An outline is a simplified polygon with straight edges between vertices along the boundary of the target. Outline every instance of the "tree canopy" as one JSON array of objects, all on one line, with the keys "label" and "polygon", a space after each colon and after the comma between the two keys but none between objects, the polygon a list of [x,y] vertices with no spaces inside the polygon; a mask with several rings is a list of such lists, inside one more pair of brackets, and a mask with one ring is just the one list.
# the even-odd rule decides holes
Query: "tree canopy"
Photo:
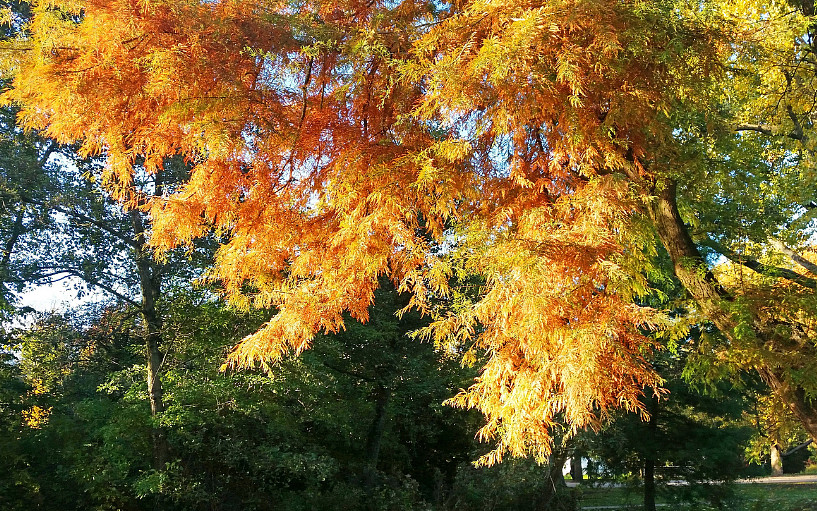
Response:
[{"label": "tree canopy", "polygon": [[[105,155],[105,182],[130,207],[151,212],[153,246],[160,252],[214,232],[222,242],[210,274],[234,304],[277,311],[259,331],[245,338],[229,355],[231,366],[266,365],[308,348],[316,333],[340,331],[347,317],[364,321],[383,276],[413,296],[407,306],[435,319],[422,333],[448,349],[485,362],[477,382],[452,400],[456,405],[480,409],[488,419],[480,434],[498,443],[483,462],[498,462],[504,453],[548,455],[553,425],[564,420],[572,430],[598,425],[617,407],[644,413],[643,393],[661,392],[661,378],[649,362],[651,351],[686,335],[691,325],[711,324],[717,327],[699,341],[700,354],[716,365],[756,371],[817,440],[814,319],[817,275],[809,254],[814,223],[814,5],[809,3],[574,0],[532,1],[330,1],[54,0],[33,3],[30,22],[6,15],[20,35],[5,42],[4,67],[14,80],[2,97],[20,108],[19,123],[64,143],[80,143],[83,155]],[[189,180],[174,188],[136,193],[130,183],[181,155],[191,165]],[[686,290],[671,305],[660,289],[673,278]]]}]

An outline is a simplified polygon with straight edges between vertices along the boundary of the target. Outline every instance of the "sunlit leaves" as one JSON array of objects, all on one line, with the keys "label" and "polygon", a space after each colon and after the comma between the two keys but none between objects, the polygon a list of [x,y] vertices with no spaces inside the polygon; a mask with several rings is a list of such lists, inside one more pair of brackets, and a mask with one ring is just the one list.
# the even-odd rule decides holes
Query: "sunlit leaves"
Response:
[{"label": "sunlit leaves", "polygon": [[[160,252],[214,231],[224,240],[210,275],[237,306],[275,309],[276,313],[264,327],[237,346],[228,363],[239,366],[266,365],[308,348],[316,332],[343,330],[345,316],[364,321],[382,276],[414,295],[409,306],[434,315],[435,324],[425,333],[453,351],[487,353],[487,362],[476,384],[453,400],[457,405],[481,409],[488,421],[481,436],[498,440],[498,449],[482,461],[497,462],[504,453],[547,455],[551,428],[565,419],[571,429],[597,425],[615,407],[642,411],[641,392],[660,383],[646,360],[654,344],[644,334],[664,321],[653,310],[634,303],[652,294],[647,281],[655,249],[638,215],[645,193],[632,189],[673,155],[674,128],[666,116],[702,81],[725,47],[721,20],[677,9],[675,4],[579,0],[549,2],[473,1],[442,8],[434,2],[183,2],[120,1],[39,4],[30,27],[32,51],[23,57],[12,89],[5,98],[23,105],[21,121],[62,141],[82,140],[87,154],[106,153],[108,184],[123,192],[136,163],[155,171],[168,156],[181,155],[193,166],[189,181],[175,193],[149,199],[121,194],[132,206],[150,209],[154,221],[152,242]],[[456,283],[480,282],[470,291]]]}]

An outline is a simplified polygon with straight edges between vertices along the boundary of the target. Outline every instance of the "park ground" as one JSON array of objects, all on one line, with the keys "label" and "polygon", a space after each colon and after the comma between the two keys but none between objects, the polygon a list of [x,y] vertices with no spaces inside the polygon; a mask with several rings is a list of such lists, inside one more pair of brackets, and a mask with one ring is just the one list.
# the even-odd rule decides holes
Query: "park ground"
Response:
[{"label": "park ground", "polygon": [[[731,511],[817,511],[817,473],[787,476],[758,478],[738,481],[725,487],[708,486],[686,487],[679,485],[671,485],[658,492],[657,505],[658,509],[671,510],[696,510],[705,511],[719,509]],[[623,484],[591,485],[584,484],[574,488],[581,511],[600,510],[610,511],[643,509],[641,487]]]}]

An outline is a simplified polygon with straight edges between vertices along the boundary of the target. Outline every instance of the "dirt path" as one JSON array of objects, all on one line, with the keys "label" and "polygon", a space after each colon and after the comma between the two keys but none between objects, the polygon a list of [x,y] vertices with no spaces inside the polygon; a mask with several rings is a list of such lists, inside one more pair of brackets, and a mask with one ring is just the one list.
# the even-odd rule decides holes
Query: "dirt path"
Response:
[{"label": "dirt path", "polygon": [[812,483],[817,483],[817,474],[798,474],[794,475],[787,475],[771,477],[763,477],[748,479],[742,479],[737,481],[737,483],[744,484],[755,484],[759,483],[766,484],[789,484]]}]

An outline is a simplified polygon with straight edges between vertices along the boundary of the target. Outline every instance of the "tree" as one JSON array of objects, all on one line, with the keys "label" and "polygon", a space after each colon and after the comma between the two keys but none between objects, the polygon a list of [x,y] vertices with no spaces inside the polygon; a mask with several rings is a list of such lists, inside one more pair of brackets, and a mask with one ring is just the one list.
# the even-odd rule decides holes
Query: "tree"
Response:
[{"label": "tree", "polygon": [[[0,502],[8,509],[165,509],[169,510],[240,509],[444,509],[449,495],[465,493],[459,473],[475,446],[468,429],[479,419],[472,412],[443,413],[441,401],[473,374],[427,343],[417,344],[405,334],[419,318],[412,314],[398,320],[393,313],[401,298],[394,293],[380,292],[369,324],[351,323],[343,335],[328,337],[308,355],[283,361],[273,376],[259,371],[219,372],[226,348],[259,325],[262,314],[242,315],[214,298],[209,290],[169,287],[158,304],[166,337],[173,341],[163,367],[165,407],[161,420],[172,448],[170,461],[162,472],[152,471],[151,418],[145,399],[148,389],[144,374],[143,336],[139,316],[129,307],[110,305],[46,316],[15,334],[17,359],[0,366],[0,427],[9,434],[2,442],[10,447],[0,465],[6,470],[0,478]],[[48,411],[35,423],[20,414],[35,407]],[[379,406],[383,386],[387,388],[388,403]],[[481,481],[495,482],[499,474],[486,474]],[[378,444],[377,459],[372,459],[372,444]]]},{"label": "tree", "polygon": [[[45,196],[52,192],[48,176],[55,166],[49,160],[57,147],[52,141],[45,140],[30,133],[26,134],[15,125],[16,110],[5,108],[0,111],[0,134],[0,195],[2,202],[0,217],[0,235],[3,241],[0,263],[0,281],[2,285],[0,292],[0,307],[3,311],[3,317],[7,318],[13,310],[15,293],[20,291],[31,278],[35,269],[25,260],[16,256],[21,252],[35,252],[41,245],[43,231],[49,230],[54,224],[46,212],[30,202],[42,202]],[[29,200],[24,200],[24,193]]]},{"label": "tree", "polygon": [[109,310],[101,313],[88,308],[61,315],[42,315],[28,327],[13,334],[15,359],[7,365],[19,372],[18,384],[24,387],[15,399],[22,410],[10,422],[11,448],[9,461],[3,474],[0,500],[8,509],[98,509],[106,506],[134,510],[136,500],[129,487],[150,467],[150,414],[142,399],[123,407],[123,401],[98,393],[97,388],[105,383],[110,372],[138,363],[141,354],[128,335],[120,331],[106,337],[107,330],[123,320],[122,311]]},{"label": "tree", "polygon": [[[757,371],[779,400],[787,405],[813,438],[817,432],[817,411],[813,406],[814,382],[803,374],[811,373],[815,359],[814,344],[807,333],[814,318],[813,269],[806,253],[814,224],[806,211],[814,192],[809,174],[807,138],[809,106],[803,103],[801,86],[789,93],[787,83],[802,83],[799,65],[808,76],[813,8],[806,3],[789,6],[752,5],[763,13],[757,21],[773,34],[770,38],[748,38],[733,65],[725,65],[721,81],[734,80],[734,85],[710,95],[711,106],[678,125],[686,126],[682,148],[686,153],[685,175],[678,171],[667,178],[650,213],[657,233],[673,262],[676,274],[702,314],[716,326],[725,339],[708,344],[723,358],[742,368]],[[765,122],[775,123],[775,130],[791,125],[791,132],[764,130]],[[722,257],[733,262],[711,271],[714,261]],[[717,128],[704,126],[704,122],[717,124]]]},{"label": "tree", "polygon": [[[744,12],[713,1],[691,5],[666,1],[561,0],[550,2],[354,2],[123,1],[35,3],[32,21],[8,47],[6,68],[15,76],[5,101],[20,104],[20,123],[64,142],[81,141],[83,155],[106,154],[105,180],[130,207],[151,209],[154,247],[164,251],[215,230],[224,239],[211,275],[235,304],[278,311],[261,330],[245,339],[229,357],[234,366],[265,365],[307,348],[316,332],[342,330],[348,315],[364,321],[381,275],[414,296],[408,306],[438,316],[426,335],[468,353],[482,350],[489,355],[478,381],[454,401],[488,416],[480,436],[499,442],[484,463],[529,451],[543,460],[549,452],[550,430],[562,417],[573,429],[596,426],[616,407],[646,413],[643,388],[660,388],[660,378],[647,360],[655,344],[642,330],[662,328],[683,337],[684,325],[636,302],[653,293],[646,277],[660,273],[662,256],[671,259],[672,272],[688,293],[689,322],[712,321],[738,364],[757,371],[816,438],[817,414],[812,404],[814,347],[807,333],[812,316],[814,282],[792,240],[806,241],[812,224],[802,213],[812,184],[787,193],[796,174],[808,170],[810,110],[795,98],[807,97],[813,7],[783,16],[782,7],[759,3]],[[193,166],[187,183],[144,204],[129,188],[136,168],[155,174],[172,155],[183,155]],[[762,287],[729,286],[713,270],[712,241],[720,252],[762,276]],[[793,253],[802,266],[778,265],[765,237],[756,252],[741,249],[760,232],[783,239],[778,253]],[[475,273],[485,280],[476,294],[468,294],[452,285]],[[767,222],[753,222],[751,204],[770,204],[777,213]],[[725,195],[739,183],[755,183],[758,193]],[[740,212],[738,225],[722,214],[731,207]],[[450,303],[444,312],[433,307],[440,298]]]},{"label": "tree", "polygon": [[785,473],[797,473],[803,471],[808,453],[807,447],[812,443],[800,424],[785,404],[780,402],[775,396],[766,394],[756,393],[750,407],[745,410],[746,422],[752,425],[754,432],[747,450],[747,457],[750,461],[759,465],[768,465],[772,476],[779,476]]},{"label": "tree", "polygon": [[[749,441],[751,429],[741,416],[746,408],[747,392],[734,382],[716,381],[700,382],[690,381],[687,363],[693,343],[676,346],[674,353],[665,353],[655,363],[670,393],[666,399],[653,398],[648,404],[650,419],[644,423],[631,415],[620,414],[595,436],[585,436],[591,455],[602,462],[606,475],[628,476],[639,481],[643,494],[644,509],[655,511],[657,495],[662,491],[689,503],[704,500],[719,508],[725,506],[729,491],[728,483],[746,474],[743,452]],[[678,486],[678,480],[687,483]]]},{"label": "tree", "polygon": [[[164,408],[161,382],[162,340],[161,318],[156,304],[168,272],[166,268],[154,261],[149,251],[144,248],[147,228],[142,213],[135,211],[126,212],[83,173],[92,171],[97,162],[80,160],[70,148],[62,148],[62,162],[47,166],[40,160],[26,167],[32,178],[39,180],[39,186],[27,181],[14,181],[14,188],[19,209],[18,220],[33,216],[39,228],[23,230],[30,222],[17,222],[22,228],[16,232],[15,246],[6,252],[7,261],[25,270],[16,274],[15,284],[21,289],[25,286],[52,284],[63,281],[72,282],[79,296],[101,292],[139,311],[143,321],[146,357],[146,378],[149,383],[148,398],[152,414],[157,420]],[[163,467],[168,457],[168,446],[158,422],[154,432],[154,464],[157,469]],[[132,185],[134,190],[147,188],[161,190],[170,172],[156,174]]]}]

